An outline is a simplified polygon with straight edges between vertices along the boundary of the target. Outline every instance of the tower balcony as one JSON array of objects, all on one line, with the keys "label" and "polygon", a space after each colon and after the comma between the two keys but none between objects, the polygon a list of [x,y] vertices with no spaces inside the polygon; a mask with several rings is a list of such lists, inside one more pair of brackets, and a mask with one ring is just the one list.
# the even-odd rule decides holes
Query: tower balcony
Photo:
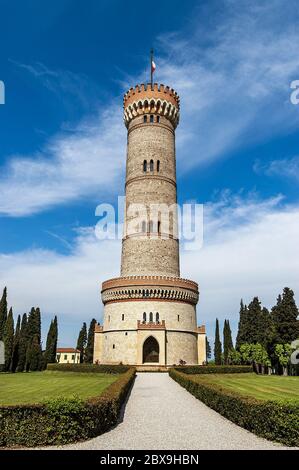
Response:
[{"label": "tower balcony", "polygon": [[165,330],[166,328],[165,324],[165,320],[164,320],[157,322],[147,322],[138,320],[137,323],[137,329],[140,330],[153,330],[151,329],[158,330]]}]

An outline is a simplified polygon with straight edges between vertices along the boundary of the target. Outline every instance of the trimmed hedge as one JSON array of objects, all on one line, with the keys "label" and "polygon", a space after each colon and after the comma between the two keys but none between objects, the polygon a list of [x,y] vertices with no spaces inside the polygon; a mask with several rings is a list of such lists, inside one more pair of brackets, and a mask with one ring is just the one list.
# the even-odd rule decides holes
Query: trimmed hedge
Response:
[{"label": "trimmed hedge", "polygon": [[220,374],[243,373],[248,373],[253,372],[252,366],[223,366],[182,366],[174,367],[175,370],[180,371],[186,374],[193,374],[191,375],[198,374]]},{"label": "trimmed hedge", "polygon": [[205,383],[203,379],[196,381],[187,375],[175,369],[171,369],[169,375],[177,382],[205,404],[238,425],[264,438],[280,442],[288,446],[299,446],[299,403],[289,403],[273,401],[264,401],[242,396],[232,391],[225,390],[218,385]]},{"label": "trimmed hedge", "polygon": [[61,398],[52,400],[44,404],[8,406],[0,407],[0,446],[25,446],[29,447],[49,445],[59,445],[95,437],[107,431],[116,424],[119,418],[122,405],[125,401],[135,377],[135,369],[131,368],[104,391],[99,397],[83,400],[78,398],[66,399]]},{"label": "trimmed hedge", "polygon": [[47,365],[47,370],[57,371],[70,372],[81,372],[96,373],[119,374],[127,372],[131,367],[124,365],[111,365],[99,364],[101,365],[84,363],[80,364],[67,364],[51,363]]}]

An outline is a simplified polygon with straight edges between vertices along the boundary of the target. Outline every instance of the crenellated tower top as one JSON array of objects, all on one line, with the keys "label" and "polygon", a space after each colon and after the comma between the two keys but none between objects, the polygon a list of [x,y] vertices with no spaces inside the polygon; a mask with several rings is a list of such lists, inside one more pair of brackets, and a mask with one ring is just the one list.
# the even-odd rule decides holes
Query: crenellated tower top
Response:
[{"label": "crenellated tower top", "polygon": [[151,84],[144,84],[136,85],[135,88],[130,88],[124,96],[124,118],[125,124],[127,128],[131,120],[140,115],[147,114],[156,114],[164,116],[170,120],[174,127],[178,126],[180,107],[180,99],[177,93],[171,88],[162,84],[154,83],[152,87]]}]

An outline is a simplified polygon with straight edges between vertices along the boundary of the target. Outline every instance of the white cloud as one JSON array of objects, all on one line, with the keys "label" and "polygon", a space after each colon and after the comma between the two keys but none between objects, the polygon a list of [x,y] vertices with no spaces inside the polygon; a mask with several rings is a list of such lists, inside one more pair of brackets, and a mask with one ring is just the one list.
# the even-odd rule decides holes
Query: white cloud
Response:
[{"label": "white cloud", "polygon": [[[216,1],[195,11],[191,20],[191,27],[186,26],[182,31],[161,35],[158,42],[160,54],[156,58],[157,66],[156,77],[158,81],[175,87],[181,96],[181,123],[177,132],[179,174],[201,164],[210,164],[216,159],[228,157],[231,152],[254,141],[263,140],[288,132],[297,126],[297,108],[290,103],[290,82],[298,77],[299,58],[297,45],[299,41],[299,30],[294,27],[298,16],[296,1],[290,1],[287,6],[280,0],[269,3],[251,2],[246,4],[231,0],[223,2],[222,9]],[[86,118],[83,124],[72,132],[53,136],[45,148],[33,155],[21,156],[11,156],[6,167],[1,169],[0,184],[0,213],[13,216],[28,215],[58,204],[63,204],[84,197],[119,191],[120,174],[125,164],[125,129],[122,122],[121,100],[118,96],[119,103],[108,103],[99,111],[98,118]],[[51,90],[59,88],[65,91],[77,89],[77,77],[48,69],[42,64],[28,65],[18,64],[43,82]],[[144,71],[136,79],[137,83],[144,75]],[[132,86],[133,82],[127,83],[123,87]]]},{"label": "white cloud", "polygon": [[298,124],[297,109],[290,102],[290,82],[298,77],[299,61],[297,46],[299,39],[299,31],[294,26],[298,13],[296,3],[291,1],[285,9],[285,3],[279,0],[269,3],[252,2],[245,4],[236,0],[223,2],[223,15],[215,2],[209,2],[209,9],[205,6],[199,8],[192,22],[191,33],[181,32],[160,36],[160,44],[163,54],[157,57],[157,78],[164,83],[170,83],[180,92],[182,108],[182,118],[178,133],[178,147],[183,169],[189,169],[199,164],[208,164],[249,143],[263,140],[296,128]]},{"label": "white cloud", "polygon": [[98,117],[82,122],[71,135],[63,133],[52,138],[42,153],[38,153],[31,158],[17,156],[13,157],[2,171],[0,177],[0,213],[13,216],[21,216],[31,214],[57,204],[64,204],[82,197],[101,196],[105,195],[105,202],[109,195],[118,193],[125,160],[125,132],[121,117],[121,108],[112,104],[109,108],[99,113]]},{"label": "white cloud", "polygon": [[264,165],[261,161],[256,161],[254,165],[254,171],[259,174],[264,174],[268,176],[274,176],[282,178],[289,178],[299,182],[299,157],[297,156],[290,158],[286,158],[274,160]]},{"label": "white cloud", "polygon": [[[276,297],[286,284],[299,293],[299,267],[297,257],[299,233],[299,207],[282,207],[280,198],[260,202],[256,196],[242,197],[225,194],[220,200],[207,205],[205,225],[205,242],[202,250],[182,252],[181,259],[181,275],[198,281],[200,286],[200,301],[198,307],[198,322],[208,324],[210,335],[216,315],[219,319],[230,318],[234,326],[237,322],[239,303],[241,296],[248,303],[255,294],[259,296],[265,306],[271,307],[275,302]],[[87,320],[93,316],[99,319],[102,309],[100,298],[100,284],[104,279],[118,276],[120,264],[120,241],[97,241],[91,228],[79,231],[72,253],[68,257],[49,251],[35,250],[0,256],[0,286],[8,285],[9,297],[16,313],[22,313],[33,305],[39,305],[45,314],[57,314],[62,322]],[[61,331],[61,341],[64,342],[66,331]],[[73,334],[74,341],[77,330]]]}]

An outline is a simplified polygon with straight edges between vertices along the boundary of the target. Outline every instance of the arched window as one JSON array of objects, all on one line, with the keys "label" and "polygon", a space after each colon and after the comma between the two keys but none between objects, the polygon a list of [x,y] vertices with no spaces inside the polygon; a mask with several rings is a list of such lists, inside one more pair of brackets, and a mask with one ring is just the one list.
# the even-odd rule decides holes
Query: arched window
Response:
[{"label": "arched window", "polygon": [[160,160],[157,160],[157,172],[161,171],[160,170]]},{"label": "arched window", "polygon": [[145,114],[143,118],[144,123],[147,123],[147,117]]},{"label": "arched window", "polygon": [[146,312],[143,312],[143,323],[146,323]]},{"label": "arched window", "polygon": [[143,165],[143,171],[146,172],[147,170],[147,162],[148,161],[144,160]]},{"label": "arched window", "polygon": [[146,221],[143,221],[142,224],[142,233],[145,233],[146,231]]},{"label": "arched window", "polygon": [[150,170],[151,172],[154,171],[154,164],[153,160],[150,160]]},{"label": "arched window", "polygon": [[151,311],[149,314],[149,322],[152,323],[153,321],[153,314]]},{"label": "arched window", "polygon": [[159,314],[160,313],[156,312],[156,323],[159,323]]},{"label": "arched window", "polygon": [[160,121],[160,116],[157,116],[157,123],[161,122]]},{"label": "arched window", "polygon": [[152,115],[150,115],[150,123],[153,123],[154,121],[154,116]]}]

